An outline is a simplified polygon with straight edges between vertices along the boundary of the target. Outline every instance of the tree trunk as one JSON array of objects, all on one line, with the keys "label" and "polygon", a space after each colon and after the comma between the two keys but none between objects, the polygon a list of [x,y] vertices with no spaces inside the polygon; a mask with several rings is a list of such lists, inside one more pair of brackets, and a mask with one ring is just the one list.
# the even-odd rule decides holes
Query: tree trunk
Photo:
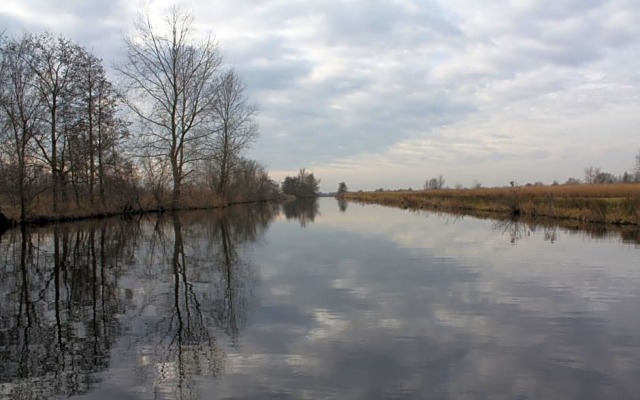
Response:
[{"label": "tree trunk", "polygon": [[181,188],[181,176],[179,168],[176,161],[172,159],[171,162],[172,165],[173,183],[172,200],[171,207],[174,211],[180,208]]},{"label": "tree trunk", "polygon": [[226,201],[226,196],[227,176],[228,172],[227,171],[227,155],[226,150],[223,154],[220,169],[220,177],[218,182],[218,186],[217,190],[221,197]]},{"label": "tree trunk", "polygon": [[89,149],[90,158],[89,173],[89,194],[90,204],[92,208],[95,202],[94,195],[95,168],[94,140],[93,108],[92,104],[93,100],[92,96],[90,95],[89,99],[88,118]]},{"label": "tree trunk", "polygon": [[51,163],[52,185],[52,197],[53,214],[57,214],[59,209],[58,201],[59,197],[59,179],[58,166],[57,153],[56,122],[55,99],[54,97],[54,104],[51,111],[51,158],[50,165]]},{"label": "tree trunk", "polygon": [[103,211],[106,207],[106,204],[104,182],[104,176],[103,153],[103,148],[102,139],[103,141],[102,132],[102,122],[99,118],[98,123],[98,131],[97,146],[98,168],[98,177],[99,195],[101,204]]}]

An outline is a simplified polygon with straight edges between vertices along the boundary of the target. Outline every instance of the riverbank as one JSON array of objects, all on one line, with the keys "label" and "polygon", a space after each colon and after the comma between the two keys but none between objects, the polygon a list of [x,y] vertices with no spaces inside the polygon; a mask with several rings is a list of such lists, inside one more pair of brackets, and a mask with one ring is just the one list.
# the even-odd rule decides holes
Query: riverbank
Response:
[{"label": "riverbank", "polygon": [[366,203],[377,204],[415,210],[435,210],[453,212],[475,211],[492,213],[498,216],[523,216],[573,220],[585,223],[602,223],[622,225],[640,225],[640,184],[614,184],[610,185],[583,185],[539,186],[508,188],[452,189],[416,191],[349,192],[342,195],[346,200]]},{"label": "riverbank", "polygon": [[191,204],[175,209],[169,207],[145,206],[140,205],[136,206],[123,206],[119,208],[107,211],[99,211],[88,209],[76,209],[60,213],[55,215],[49,214],[41,214],[33,215],[23,221],[16,217],[17,209],[6,213],[0,212],[0,234],[3,232],[21,225],[42,226],[58,223],[72,222],[102,219],[116,217],[130,217],[138,215],[151,214],[155,213],[158,214],[174,211],[193,211],[200,210],[219,209],[236,205],[277,201],[284,201],[285,197],[280,197],[267,199],[234,201],[227,202],[213,201],[197,205]]}]

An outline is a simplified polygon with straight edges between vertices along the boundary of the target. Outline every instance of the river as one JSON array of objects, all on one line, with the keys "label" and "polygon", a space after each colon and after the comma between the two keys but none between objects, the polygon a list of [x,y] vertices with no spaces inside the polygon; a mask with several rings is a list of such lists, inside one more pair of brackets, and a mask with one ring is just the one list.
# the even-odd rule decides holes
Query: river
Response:
[{"label": "river", "polygon": [[0,238],[0,398],[15,399],[425,399],[637,399],[640,393],[640,249],[638,232],[610,232],[605,229],[571,230],[547,224],[502,221],[355,204],[324,198],[312,202],[237,206],[224,210],[189,212],[128,219],[114,219],[9,231]]}]

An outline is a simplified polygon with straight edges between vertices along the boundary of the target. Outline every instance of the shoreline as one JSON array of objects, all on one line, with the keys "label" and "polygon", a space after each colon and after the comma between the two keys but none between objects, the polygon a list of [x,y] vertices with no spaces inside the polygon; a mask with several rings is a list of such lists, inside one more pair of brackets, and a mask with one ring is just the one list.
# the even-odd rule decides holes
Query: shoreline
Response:
[{"label": "shoreline", "polygon": [[21,221],[8,217],[0,211],[0,235],[9,230],[23,226],[30,226],[41,227],[54,224],[85,221],[92,220],[99,220],[116,217],[130,217],[148,214],[162,214],[174,212],[223,209],[229,207],[238,205],[274,202],[281,202],[283,198],[273,198],[275,199],[255,200],[232,202],[217,205],[184,207],[178,208],[166,208],[162,207],[150,208],[136,208],[123,209],[119,211],[98,212],[83,214],[37,215]]},{"label": "shoreline", "polygon": [[558,220],[617,225],[640,226],[640,184],[625,184],[623,185],[586,185],[465,189],[449,189],[414,191],[396,191],[350,192],[341,196],[344,200],[415,210],[438,211],[457,213],[468,213],[479,212],[493,214],[497,218],[524,216],[534,218],[541,217]]}]

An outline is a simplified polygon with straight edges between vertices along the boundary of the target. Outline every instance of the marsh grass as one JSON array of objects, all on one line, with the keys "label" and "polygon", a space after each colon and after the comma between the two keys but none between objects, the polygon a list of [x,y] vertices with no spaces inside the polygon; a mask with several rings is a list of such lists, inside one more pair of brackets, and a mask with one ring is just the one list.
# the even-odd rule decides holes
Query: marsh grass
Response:
[{"label": "marsh grass", "polygon": [[415,210],[472,211],[490,212],[510,216],[521,215],[535,217],[539,216],[557,219],[572,219],[584,222],[623,224],[640,224],[640,184],[614,184],[610,185],[588,185],[542,186],[510,188],[449,189],[419,191],[377,192],[346,193],[344,197],[348,200],[392,206]]}]

